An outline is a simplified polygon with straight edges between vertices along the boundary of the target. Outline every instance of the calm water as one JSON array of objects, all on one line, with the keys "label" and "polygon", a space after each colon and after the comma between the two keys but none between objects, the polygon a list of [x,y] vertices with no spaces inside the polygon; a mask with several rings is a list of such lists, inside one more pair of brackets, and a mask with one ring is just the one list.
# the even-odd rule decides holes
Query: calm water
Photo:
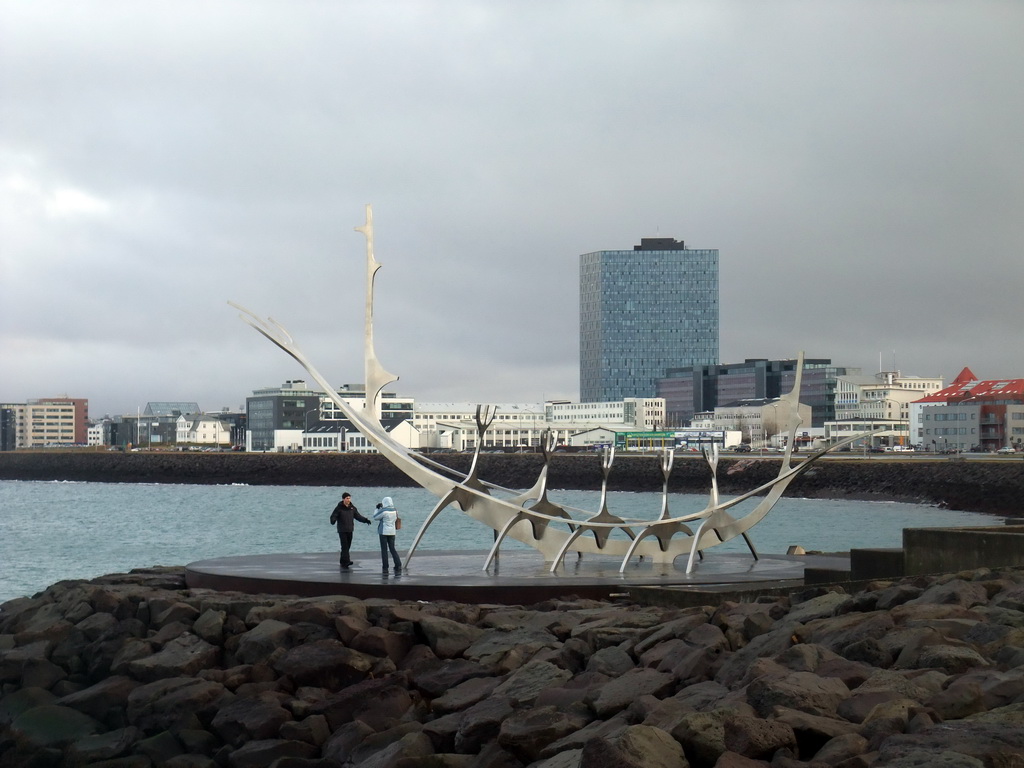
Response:
[{"label": "calm water", "polygon": [[[157,565],[179,565],[213,557],[284,552],[324,552],[337,550],[337,536],[327,520],[343,488],[281,486],[130,484],[0,481],[0,602],[22,595],[31,595],[62,579],[86,578]],[[904,527],[992,524],[1002,518],[909,504],[856,502],[783,498],[771,513],[750,532],[755,545],[762,553],[781,553],[795,543],[809,550],[844,551],[852,547],[900,547]],[[423,489],[349,488],[358,507],[368,518],[380,496],[392,495],[404,522],[398,540],[400,552],[408,547],[436,499]],[[421,550],[489,549],[493,532],[451,507],[436,520],[422,539]],[[628,518],[655,519],[660,512],[659,493],[610,493],[610,511]],[[597,491],[553,491],[551,500],[596,513],[600,495]],[[705,495],[674,495],[670,503],[672,512],[699,511],[708,502]],[[354,549],[377,550],[374,528],[357,524]],[[746,551],[742,540],[724,545],[718,551]],[[503,547],[524,549],[524,545],[508,539]]]}]

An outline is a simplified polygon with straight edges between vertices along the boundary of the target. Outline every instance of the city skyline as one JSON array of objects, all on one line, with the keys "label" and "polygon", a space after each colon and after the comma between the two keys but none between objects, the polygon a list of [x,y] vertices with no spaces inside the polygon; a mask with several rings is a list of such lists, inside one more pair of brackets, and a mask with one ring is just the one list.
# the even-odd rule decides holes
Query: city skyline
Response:
[{"label": "city skyline", "polygon": [[982,379],[1019,378],[1024,370],[1019,333],[1024,279],[1024,148],[1017,134],[1024,112],[1024,53],[1016,41],[1024,5],[982,0],[936,4],[619,2],[298,4],[216,2],[143,5],[2,1],[0,13],[0,401],[64,396],[89,398],[91,415],[133,413],[148,400],[196,400],[207,411],[238,407],[253,389],[304,377],[300,368],[241,322],[228,300],[281,322],[334,385],[361,381],[364,266],[363,205],[374,204],[377,260],[376,345],[382,364],[402,377],[391,389],[424,401],[536,402],[579,397],[578,256],[601,249],[627,249],[644,237],[673,237],[720,252],[721,363],[808,355],[872,373],[879,368],[950,381],[967,365]]}]

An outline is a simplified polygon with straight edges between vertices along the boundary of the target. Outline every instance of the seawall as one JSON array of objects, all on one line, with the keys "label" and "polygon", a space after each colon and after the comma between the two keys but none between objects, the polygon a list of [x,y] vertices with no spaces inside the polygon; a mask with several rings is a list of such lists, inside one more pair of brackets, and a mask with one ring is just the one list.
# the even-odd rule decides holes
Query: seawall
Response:
[{"label": "seawall", "polygon": [[[159,483],[403,487],[415,484],[379,454],[178,453],[170,452],[17,451],[0,453],[0,480],[77,481],[123,483]],[[1024,461],[988,460],[837,458],[827,457],[791,483],[787,496],[898,501],[929,504],[959,510],[1018,516],[1024,515]],[[543,465],[540,454],[486,454],[479,457],[480,478],[509,488],[525,488],[533,485]],[[779,458],[721,459],[718,476],[721,494],[743,493],[771,480],[778,473]],[[549,488],[600,489],[602,476],[600,457],[593,454],[554,455],[549,472]],[[659,457],[619,455],[609,476],[609,490],[660,491],[662,483]],[[671,491],[703,493],[710,489],[711,471],[699,456],[683,456],[676,459],[668,484]],[[458,472],[466,473],[473,457],[462,454],[440,454],[433,458]]]}]

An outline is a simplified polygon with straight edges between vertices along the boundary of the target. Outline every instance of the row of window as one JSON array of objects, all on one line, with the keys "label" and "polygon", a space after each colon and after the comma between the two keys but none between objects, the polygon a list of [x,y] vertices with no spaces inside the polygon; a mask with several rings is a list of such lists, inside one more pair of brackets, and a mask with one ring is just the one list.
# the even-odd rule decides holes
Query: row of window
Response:
[{"label": "row of window", "polygon": [[[934,419],[936,421],[964,421],[968,419],[968,414],[964,412],[938,413],[932,414],[925,412],[924,415],[924,420],[927,421]],[[970,414],[970,420],[976,420],[976,413],[972,412]]]}]

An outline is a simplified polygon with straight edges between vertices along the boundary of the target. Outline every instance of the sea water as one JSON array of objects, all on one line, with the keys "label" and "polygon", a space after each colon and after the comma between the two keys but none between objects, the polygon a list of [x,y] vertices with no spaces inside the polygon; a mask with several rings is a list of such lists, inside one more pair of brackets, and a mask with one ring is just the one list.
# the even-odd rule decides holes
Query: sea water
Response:
[{"label": "sea water", "polygon": [[[64,482],[0,481],[0,602],[35,593],[62,579],[83,579],[157,565],[182,565],[198,560],[237,555],[337,551],[338,538],[328,516],[346,489],[362,513],[369,518],[381,497],[391,495],[404,522],[396,543],[403,556],[437,500],[424,489],[408,488],[147,484]],[[784,553],[791,544],[822,551],[844,551],[857,547],[900,547],[903,527],[986,525],[1002,522],[1002,518],[981,514],[949,511],[923,505],[784,498],[749,534],[761,553]],[[452,507],[442,512],[424,533],[419,550],[488,550],[493,541],[493,531]],[[662,511],[660,493],[609,492],[608,509],[621,518],[656,520]],[[581,518],[600,510],[599,491],[550,491],[551,501],[579,509]],[[702,510],[709,500],[705,494],[672,494],[669,509],[673,516]],[[375,527],[356,525],[353,548],[378,555]],[[741,538],[712,551],[746,551]],[[507,538],[502,549],[526,548],[525,544]],[[755,499],[734,513],[737,517],[754,507]]]}]

